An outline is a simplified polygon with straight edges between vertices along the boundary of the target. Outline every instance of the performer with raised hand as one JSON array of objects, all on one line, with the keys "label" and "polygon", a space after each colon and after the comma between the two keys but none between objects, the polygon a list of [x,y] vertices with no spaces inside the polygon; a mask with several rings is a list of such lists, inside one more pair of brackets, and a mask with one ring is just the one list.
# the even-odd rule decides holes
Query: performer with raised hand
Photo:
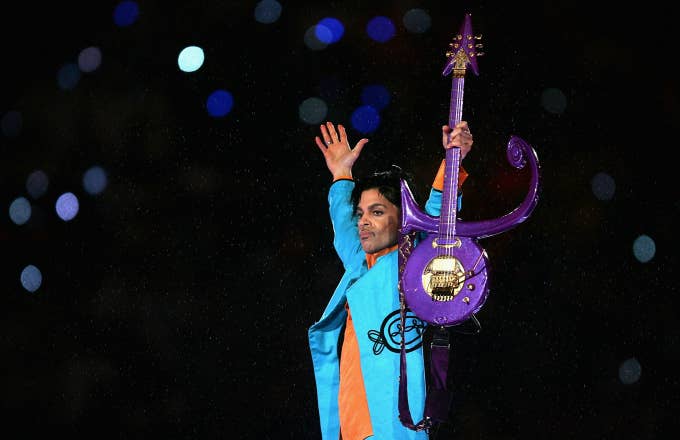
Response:
[{"label": "performer with raised hand", "polygon": [[[314,138],[332,178],[328,196],[330,216],[334,233],[334,247],[345,271],[319,320],[309,328],[308,333],[316,383],[321,432],[324,440],[374,440],[427,439],[428,432],[409,429],[399,420],[400,339],[399,323],[400,303],[398,285],[398,244],[401,215],[401,179],[409,180],[409,174],[395,166],[357,179],[351,170],[369,140],[363,137],[352,149],[344,126],[328,122],[320,126],[321,135]],[[406,347],[409,384],[408,399],[411,414],[422,416],[425,404],[426,384],[422,344],[424,323],[415,316],[410,314],[403,332]],[[444,148],[460,147],[461,159],[471,150],[473,140],[466,121],[462,121],[452,128],[445,124],[442,128],[442,144]],[[424,208],[430,215],[438,216],[441,204],[445,164],[443,160]],[[460,187],[467,176],[461,166],[458,183]]]}]

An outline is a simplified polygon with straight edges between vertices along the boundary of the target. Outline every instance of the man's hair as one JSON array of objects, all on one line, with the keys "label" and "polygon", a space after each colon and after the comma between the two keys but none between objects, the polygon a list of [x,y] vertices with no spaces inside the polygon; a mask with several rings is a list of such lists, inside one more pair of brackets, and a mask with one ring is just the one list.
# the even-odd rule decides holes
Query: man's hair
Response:
[{"label": "man's hair", "polygon": [[372,189],[376,189],[388,200],[399,208],[401,208],[401,189],[400,182],[402,178],[409,183],[409,187],[413,193],[412,178],[411,174],[405,171],[400,167],[393,164],[390,168],[384,171],[379,171],[362,178],[355,178],[355,186],[352,192],[351,199],[354,212],[356,212],[362,193],[367,190]]}]

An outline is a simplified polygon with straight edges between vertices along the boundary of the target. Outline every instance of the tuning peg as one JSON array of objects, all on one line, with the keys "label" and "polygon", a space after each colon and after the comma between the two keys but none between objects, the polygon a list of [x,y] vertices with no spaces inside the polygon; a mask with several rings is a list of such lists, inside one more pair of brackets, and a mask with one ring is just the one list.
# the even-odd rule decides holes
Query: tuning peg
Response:
[{"label": "tuning peg", "polygon": [[476,55],[476,56],[480,57],[478,56],[482,56],[486,54],[483,52],[477,52]]},{"label": "tuning peg", "polygon": [[482,48],[483,46],[483,44],[479,43],[475,44],[475,47],[478,48]]},{"label": "tuning peg", "polygon": [[478,40],[482,39],[482,35],[480,34],[481,35],[474,36],[474,39]]}]

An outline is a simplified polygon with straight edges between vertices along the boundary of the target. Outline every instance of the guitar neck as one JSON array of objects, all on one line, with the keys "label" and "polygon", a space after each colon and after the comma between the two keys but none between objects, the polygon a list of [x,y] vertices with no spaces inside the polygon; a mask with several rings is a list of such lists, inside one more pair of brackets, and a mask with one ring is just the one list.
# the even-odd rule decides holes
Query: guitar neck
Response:
[{"label": "guitar neck", "polygon": [[452,81],[452,83],[449,112],[449,126],[452,128],[462,120],[463,98],[464,92],[464,76],[458,76],[454,70]]},{"label": "guitar neck", "polygon": [[[460,160],[461,162],[460,148],[454,148],[446,149],[446,160],[439,229],[439,236],[442,238],[452,238],[455,233],[455,225],[457,214],[457,195]],[[453,74],[449,114],[449,127],[454,128],[462,119],[464,77]]]}]

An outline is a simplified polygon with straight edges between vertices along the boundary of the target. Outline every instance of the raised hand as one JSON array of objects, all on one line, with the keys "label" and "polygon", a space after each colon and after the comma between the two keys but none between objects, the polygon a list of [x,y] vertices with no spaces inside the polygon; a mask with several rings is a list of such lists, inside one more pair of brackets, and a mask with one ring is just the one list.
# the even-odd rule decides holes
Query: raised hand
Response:
[{"label": "raised hand", "polygon": [[352,177],[352,168],[359,156],[368,139],[363,138],[358,141],[354,148],[350,147],[345,128],[340,123],[337,127],[337,132],[333,122],[327,122],[320,126],[321,133],[321,137],[317,136],[315,138],[316,143],[325,158],[326,164],[334,179],[342,177]]},{"label": "raised hand", "polygon": [[460,147],[461,151],[461,161],[471,149],[473,143],[473,139],[466,121],[461,121],[452,129],[447,125],[442,126],[442,142],[445,149],[451,148],[455,146]]}]

